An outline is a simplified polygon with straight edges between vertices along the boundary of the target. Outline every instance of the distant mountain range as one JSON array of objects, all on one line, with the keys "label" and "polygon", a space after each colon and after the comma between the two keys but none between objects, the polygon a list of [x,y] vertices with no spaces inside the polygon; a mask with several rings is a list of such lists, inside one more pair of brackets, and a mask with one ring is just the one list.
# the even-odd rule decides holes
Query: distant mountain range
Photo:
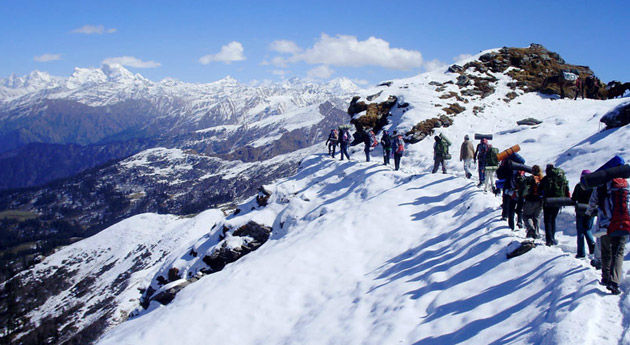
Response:
[{"label": "distant mountain range", "polygon": [[[191,148],[210,155],[222,155],[231,159],[257,160],[261,140],[270,143],[287,133],[312,126],[321,120],[320,106],[326,108],[323,112],[343,112],[349,97],[359,88],[347,79],[338,79],[325,84],[320,84],[294,79],[279,83],[266,83],[255,86],[241,84],[229,77],[212,83],[202,84],[186,83],[171,79],[153,82],[118,65],[105,65],[101,68],[91,69],[79,68],[68,78],[56,77],[37,71],[22,77],[12,76],[0,80],[0,182],[0,190],[41,185],[58,178],[71,176],[81,171],[112,160],[123,158],[147,148],[161,146]],[[283,152],[301,148],[285,142]]]}]

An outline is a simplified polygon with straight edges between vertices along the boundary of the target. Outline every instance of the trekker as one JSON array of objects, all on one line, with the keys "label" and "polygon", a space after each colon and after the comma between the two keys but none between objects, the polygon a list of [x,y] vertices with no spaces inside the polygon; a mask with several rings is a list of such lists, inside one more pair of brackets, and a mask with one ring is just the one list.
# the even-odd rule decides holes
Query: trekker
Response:
[{"label": "trekker", "polygon": [[525,185],[525,171],[518,171],[516,178],[516,204],[515,211],[517,223],[516,225],[519,229],[523,229],[523,210],[524,202],[523,193]]},{"label": "trekker", "polygon": [[350,140],[350,136],[349,132],[347,128],[342,128],[340,134],[339,132],[340,152],[342,162],[345,154],[348,160],[350,160],[350,157],[348,153],[348,147]]},{"label": "trekker", "polygon": [[507,218],[510,229],[515,230],[514,218],[517,201],[517,187],[516,176],[518,175],[518,171],[510,169],[508,161],[514,161],[523,164],[524,160],[518,154],[513,154],[501,161],[501,164],[497,170],[497,175],[504,180],[503,191],[503,209],[502,218]]},{"label": "trekker", "polygon": [[[553,164],[548,164],[546,167],[546,174],[541,181],[541,187],[543,198],[560,197],[571,197],[568,186],[568,182],[565,177],[564,171],[559,168],[555,168]],[[543,214],[545,229],[546,246],[557,245],[557,240],[555,239],[556,227],[556,218],[561,207],[558,207],[543,205]]]},{"label": "trekker", "polygon": [[447,172],[446,167],[446,163],[445,161],[451,158],[450,154],[448,153],[448,149],[451,144],[446,137],[441,134],[434,137],[435,141],[433,148],[434,148],[434,165],[432,173],[436,173],[438,169],[440,164],[442,165],[442,171],[445,175]]},{"label": "trekker", "polygon": [[624,249],[630,233],[630,193],[627,180],[622,178],[616,178],[597,188],[591,195],[586,215],[597,215],[599,229],[606,229],[606,235],[601,237],[601,245],[602,277],[601,284],[606,286],[611,293],[616,295],[620,294],[619,284],[623,273],[622,268],[624,257]]},{"label": "trekker", "polygon": [[381,140],[381,143],[383,150],[384,165],[388,165],[390,161],[390,157],[392,149],[392,143],[391,138],[386,130],[384,130],[383,133]]},{"label": "trekker", "polygon": [[465,173],[466,178],[470,179],[472,176],[471,169],[473,160],[475,155],[474,148],[472,143],[469,139],[469,135],[465,135],[464,140],[461,146],[460,151],[460,162],[463,161],[463,165]]},{"label": "trekker", "polygon": [[486,138],[483,138],[477,146],[474,155],[473,159],[477,164],[478,167],[479,181],[478,187],[480,187],[484,184],[485,180],[486,166],[486,157],[490,147]]},{"label": "trekker", "polygon": [[582,77],[578,77],[575,81],[575,85],[576,91],[574,99],[575,100],[577,99],[578,95],[581,95],[582,99],[584,99],[584,79],[583,81]]},{"label": "trekker", "polygon": [[394,156],[395,170],[399,170],[401,157],[402,157],[405,149],[404,146],[404,141],[402,135],[396,133],[398,132],[394,130],[393,134],[394,138],[393,143]]},{"label": "trekker", "polygon": [[484,178],[483,182],[484,188],[484,192],[491,191],[496,195],[501,191],[495,187],[495,173],[497,170],[499,165],[499,161],[497,155],[499,150],[486,142],[487,148],[485,152],[484,161]]},{"label": "trekker", "polygon": [[539,236],[539,227],[540,215],[543,203],[540,187],[540,183],[543,177],[539,166],[535,164],[532,168],[532,175],[525,178],[523,194],[524,201],[523,210],[523,218],[527,237],[537,239]]},{"label": "trekker", "polygon": [[[577,241],[577,251],[576,258],[585,258],[585,247],[584,245],[585,239],[588,246],[589,254],[594,254],[595,240],[590,230],[593,224],[593,216],[587,215],[585,210],[579,207],[576,207],[576,219]],[[576,183],[572,196],[572,200],[579,204],[584,204],[588,205],[593,189],[584,189],[580,183]],[[583,170],[580,176],[582,176],[592,173],[588,170]]]},{"label": "trekker", "polygon": [[326,142],[326,144],[328,147],[329,155],[334,158],[337,144],[338,144],[339,138],[338,131],[335,129],[331,129],[331,131],[328,138]]},{"label": "trekker", "polygon": [[364,137],[364,150],[366,157],[366,162],[370,162],[370,151],[376,142],[373,131],[369,131]]}]

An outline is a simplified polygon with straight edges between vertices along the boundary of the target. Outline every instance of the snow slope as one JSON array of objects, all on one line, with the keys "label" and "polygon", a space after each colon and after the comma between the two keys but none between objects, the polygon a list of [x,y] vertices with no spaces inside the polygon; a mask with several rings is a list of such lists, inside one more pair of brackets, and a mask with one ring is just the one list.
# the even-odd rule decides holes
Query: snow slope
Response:
[{"label": "snow slope", "polygon": [[[170,305],[153,307],[107,333],[99,344],[456,344],[630,344],[630,334],[626,326],[630,317],[630,300],[626,292],[614,297],[598,284],[599,274],[585,259],[575,259],[575,233],[572,209],[564,208],[558,218],[557,247],[539,246],[523,256],[506,261],[506,249],[524,238],[524,230],[513,232],[500,220],[499,199],[476,188],[476,180],[466,180],[457,160],[450,161],[450,174],[429,174],[432,164],[432,139],[409,146],[400,172],[381,165],[378,150],[372,163],[363,162],[363,153],[355,151],[352,162],[339,162],[319,153],[304,160],[298,173],[267,188],[273,193],[266,208],[241,207],[246,211],[226,220],[239,223],[251,218],[274,228],[272,237],[265,245],[219,272],[204,277],[182,290]],[[439,130],[453,140],[451,151],[456,159],[463,135],[478,132],[496,134],[493,143],[501,149],[519,143],[528,164],[556,163],[566,171],[572,188],[581,169],[596,168],[616,153],[625,156],[630,134],[627,128],[599,133],[599,116],[626,100],[558,100],[533,94],[522,95],[508,103],[502,100],[508,89],[503,87],[505,79],[498,80],[496,93],[485,99],[471,99],[466,111],[454,117],[454,126]],[[394,114],[392,127],[402,130],[431,115],[435,103],[441,102],[428,84],[431,80],[446,81],[453,76],[437,73],[395,81],[388,92],[412,104],[411,110]],[[514,121],[532,116],[544,121],[537,127],[517,126]],[[622,288],[630,287],[630,263],[627,255]],[[485,105],[484,111],[476,116],[471,110],[474,104]],[[185,251],[173,252],[167,262],[180,258]]]}]

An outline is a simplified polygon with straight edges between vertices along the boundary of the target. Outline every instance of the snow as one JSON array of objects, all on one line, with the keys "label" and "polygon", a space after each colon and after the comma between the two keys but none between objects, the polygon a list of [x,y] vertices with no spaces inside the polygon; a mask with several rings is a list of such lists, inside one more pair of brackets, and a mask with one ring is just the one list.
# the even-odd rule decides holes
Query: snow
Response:
[{"label": "snow", "polygon": [[[599,274],[585,259],[576,259],[574,212],[566,207],[558,217],[558,247],[540,245],[524,255],[507,261],[507,248],[524,239],[524,230],[512,231],[500,219],[499,198],[478,190],[475,180],[465,180],[460,162],[449,161],[449,174],[432,174],[432,140],[409,146],[400,171],[380,165],[380,151],[373,152],[373,163],[364,163],[362,152],[354,154],[352,161],[338,162],[321,153],[304,158],[296,175],[265,187],[272,193],[267,208],[252,207],[252,199],[242,206],[244,212],[219,222],[241,224],[251,219],[273,228],[272,238],[256,251],[183,289],[169,306],[155,306],[106,333],[99,344],[197,344],[210,342],[220,344],[533,344],[630,344],[630,335],[625,326],[630,316],[630,300],[627,293],[614,297],[598,284]],[[561,100],[527,93],[506,104],[507,77],[498,75],[497,92],[485,99],[470,98],[465,111],[454,118],[454,126],[438,130],[453,141],[452,154],[456,157],[464,134],[494,133],[493,145],[503,149],[518,143],[528,164],[555,164],[566,170],[572,188],[583,168],[594,169],[617,153],[629,158],[624,145],[630,141],[628,128],[600,132],[599,118],[625,100]],[[391,129],[404,129],[439,112],[433,104],[452,101],[438,99],[430,80],[444,82],[453,76],[437,73],[429,73],[395,82],[376,101],[382,101],[392,92],[412,105],[410,111],[394,113]],[[188,249],[173,253],[165,262],[190,268],[182,258]],[[515,121],[532,116],[544,122],[537,126],[517,126]],[[630,264],[626,255],[624,289],[630,287]],[[485,105],[484,111],[474,116],[472,106]],[[382,87],[364,91],[364,95],[376,94]]]}]

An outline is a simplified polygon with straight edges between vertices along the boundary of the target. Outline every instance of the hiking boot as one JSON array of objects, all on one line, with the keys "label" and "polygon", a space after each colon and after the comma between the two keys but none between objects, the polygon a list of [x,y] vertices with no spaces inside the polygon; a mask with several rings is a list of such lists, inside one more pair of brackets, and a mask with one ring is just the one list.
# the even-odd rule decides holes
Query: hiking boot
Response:
[{"label": "hiking boot", "polygon": [[578,259],[581,258],[585,258],[585,256],[583,253],[582,255],[578,254],[574,257]]},{"label": "hiking boot", "polygon": [[608,287],[610,285],[610,281],[607,279],[602,278],[599,282],[600,285]]},{"label": "hiking boot", "polygon": [[610,283],[610,284],[605,287],[611,292],[611,294],[615,295],[619,295],[621,292],[617,284],[613,282]]},{"label": "hiking boot", "polygon": [[589,254],[594,254],[595,248],[595,244],[593,243],[588,243],[587,241],[588,251],[589,249]]},{"label": "hiking boot", "polygon": [[481,182],[477,184],[477,187],[480,187],[484,184]]},{"label": "hiking boot", "polygon": [[602,266],[601,261],[600,261],[596,259],[592,259],[590,263],[591,265],[592,266],[598,270],[600,270]]}]

